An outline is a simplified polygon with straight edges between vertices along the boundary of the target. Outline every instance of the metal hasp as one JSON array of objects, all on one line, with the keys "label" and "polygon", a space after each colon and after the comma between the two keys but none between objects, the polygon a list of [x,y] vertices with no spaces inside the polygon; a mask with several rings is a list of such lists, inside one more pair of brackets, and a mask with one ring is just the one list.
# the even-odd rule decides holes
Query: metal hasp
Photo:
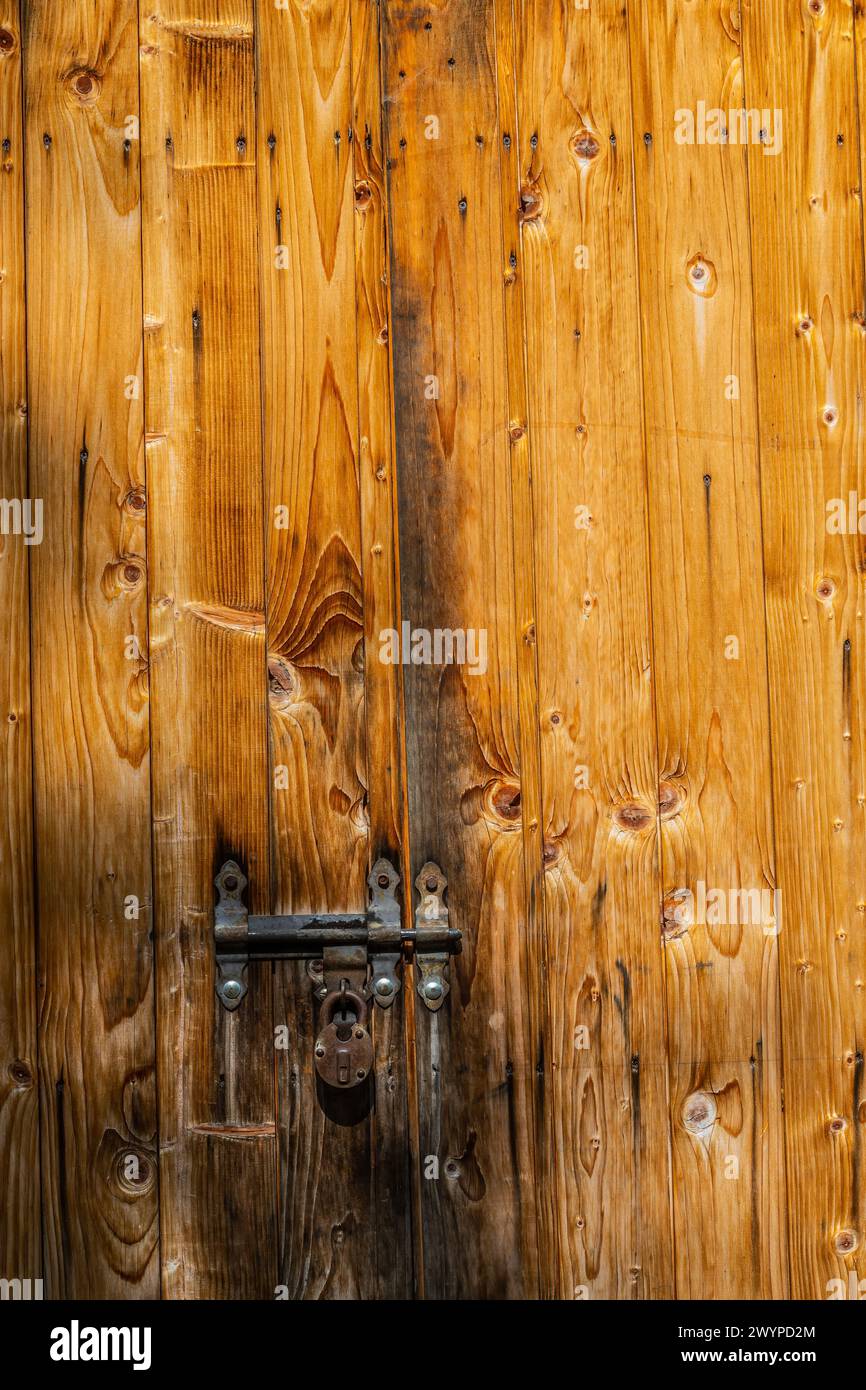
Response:
[{"label": "metal hasp", "polygon": [[214,925],[217,970],[216,993],[227,1011],[237,1010],[247,991],[247,967],[251,960],[304,959],[321,1007],[320,1028],[314,1050],[317,1071],[325,1083],[342,1088],[357,1085],[368,1076],[373,1059],[368,1024],[370,999],[382,1009],[390,1007],[401,987],[398,968],[411,946],[418,975],[417,992],[428,1009],[439,1010],[449,990],[448,963],[450,955],[460,949],[461,931],[448,925],[448,910],[443,901],[447,882],[438,866],[428,862],[415,879],[421,898],[415,912],[415,928],[403,928],[396,892],[400,879],[391,862],[380,858],[368,875],[369,905],[365,914],[322,913],[269,916],[250,915],[242,898],[248,882],[236,861],[225,861],[215,879],[217,894]]},{"label": "metal hasp", "polygon": [[[417,978],[417,992],[427,1008],[434,1012],[440,1009],[450,989],[448,974],[449,944],[448,909],[443,901],[447,881],[436,864],[427,862],[414,881],[421,897],[415,911],[415,937],[429,939],[430,945],[426,947],[419,946],[416,952]],[[442,944],[438,950],[432,947],[438,936]],[[456,935],[459,942],[461,934],[457,930]]]}]

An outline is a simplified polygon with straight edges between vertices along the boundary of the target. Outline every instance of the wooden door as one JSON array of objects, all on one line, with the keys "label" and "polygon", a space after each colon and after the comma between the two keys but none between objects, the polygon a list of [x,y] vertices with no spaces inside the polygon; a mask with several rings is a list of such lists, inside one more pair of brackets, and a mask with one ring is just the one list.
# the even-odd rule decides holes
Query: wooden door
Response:
[{"label": "wooden door", "polygon": [[[866,17],[841,0],[0,0],[0,612],[4,632],[0,839],[0,1279],[41,1281],[46,1297],[108,1299],[819,1299],[864,1283],[864,943],[863,378],[866,353],[862,168]],[[227,859],[240,865],[252,914],[364,914],[373,864],[395,866],[405,930],[444,877],[450,924],[463,934],[442,1007],[429,1008],[408,957],[391,1007],[371,1006],[374,1064],[363,1084],[341,1093],[316,1079],[317,980],[294,958],[252,963],[240,1006],[226,1010],[215,993],[215,875]]]}]

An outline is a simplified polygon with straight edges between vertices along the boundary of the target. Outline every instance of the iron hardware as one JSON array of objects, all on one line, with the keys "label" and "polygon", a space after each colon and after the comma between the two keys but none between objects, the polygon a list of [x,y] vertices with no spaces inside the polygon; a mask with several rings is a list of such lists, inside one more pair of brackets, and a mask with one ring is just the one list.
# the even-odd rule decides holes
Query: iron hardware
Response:
[{"label": "iron hardware", "polygon": [[[416,958],[418,967],[417,991],[426,1007],[432,1011],[440,1009],[450,989],[448,974],[448,942],[450,938],[448,923],[448,910],[444,902],[446,880],[437,865],[427,862],[415,880],[421,898],[415,912],[415,940],[429,939],[430,945],[427,950],[420,949]],[[437,949],[432,946],[438,935],[440,943]]]},{"label": "iron hardware", "polygon": [[357,992],[343,988],[339,992],[333,991],[327,994],[321,1005],[320,1028],[314,1051],[316,1070],[325,1083],[333,1086],[350,1087],[364,1080],[373,1065],[373,1043],[366,1025],[367,1003]]},{"label": "iron hardware", "polygon": [[396,892],[400,879],[392,864],[380,858],[368,874],[369,904],[366,913],[323,913],[263,916],[249,913],[242,898],[248,882],[236,861],[225,861],[215,878],[217,898],[214,923],[217,973],[216,992],[225,1009],[235,1011],[247,992],[247,966],[254,960],[305,960],[320,1007],[319,1031],[314,1051],[316,1069],[324,1083],[341,1088],[357,1085],[368,1076],[374,1059],[368,1024],[368,1001],[389,1009],[401,987],[398,969],[410,946],[417,973],[417,992],[428,1010],[438,1011],[449,991],[448,966],[450,955],[460,950],[461,932],[450,926],[444,896],[447,883],[437,864],[425,864],[415,881],[420,895],[413,928],[403,928]]}]

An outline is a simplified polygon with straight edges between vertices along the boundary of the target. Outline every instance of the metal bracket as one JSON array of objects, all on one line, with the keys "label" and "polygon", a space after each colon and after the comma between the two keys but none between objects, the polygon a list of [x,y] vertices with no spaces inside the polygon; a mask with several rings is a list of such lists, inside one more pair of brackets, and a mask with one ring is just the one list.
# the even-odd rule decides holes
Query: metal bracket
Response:
[{"label": "metal bracket", "polygon": [[248,922],[247,910],[242,901],[242,895],[248,881],[237,864],[230,860],[223,864],[214,881],[219,895],[215,914],[216,963],[217,967],[216,991],[220,1000],[228,1010],[234,1011],[247,993],[247,971],[248,955],[243,946],[247,936]]},{"label": "metal bracket", "polygon": [[403,929],[397,896],[400,878],[390,861],[379,859],[368,876],[369,904],[365,913],[266,916],[250,915],[242,899],[248,881],[235,860],[225,861],[215,878],[217,897],[214,925],[217,970],[216,992],[225,1009],[235,1011],[247,992],[247,968],[250,960],[304,959],[320,1001],[337,990],[353,990],[382,1009],[390,1008],[401,987],[398,969],[407,946],[413,945],[419,972],[418,993],[430,1010],[439,1009],[448,991],[447,964],[450,953],[460,950],[461,932],[448,926],[448,911],[442,899],[447,882],[436,864],[426,864],[415,882],[422,896],[415,915],[415,928]]},{"label": "metal bracket", "polygon": [[[447,881],[436,864],[429,862],[422,867],[414,883],[421,896],[415,911],[416,938],[430,932],[430,941],[435,940],[433,933],[438,931],[447,941],[448,931],[448,910],[443,901]],[[440,1009],[450,989],[448,966],[449,954],[447,950],[418,950],[415,958],[418,969],[417,992],[427,1008],[434,1012]]]}]

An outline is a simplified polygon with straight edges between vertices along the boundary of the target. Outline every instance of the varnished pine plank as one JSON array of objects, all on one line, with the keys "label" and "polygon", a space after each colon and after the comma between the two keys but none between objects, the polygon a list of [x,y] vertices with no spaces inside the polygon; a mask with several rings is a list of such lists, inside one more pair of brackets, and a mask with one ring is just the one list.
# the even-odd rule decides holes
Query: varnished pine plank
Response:
[{"label": "varnished pine plank", "polygon": [[[544,974],[549,960],[545,926],[545,875],[541,804],[541,767],[538,672],[536,563],[535,558],[535,507],[530,446],[524,279],[520,253],[519,191],[520,187],[515,30],[511,0],[499,0],[495,11],[499,121],[499,181],[503,236],[501,262],[506,338],[511,476],[511,519],[514,553],[518,704],[520,743],[520,800],[524,855],[524,931],[542,971],[541,988],[527,999],[527,1008],[536,1011],[527,1020],[531,1036],[545,1036],[549,1021],[549,1006]],[[539,1250],[539,1294],[543,1299],[556,1295],[558,1262],[554,1172],[555,1133],[548,1072],[543,1064],[536,1067],[535,1144],[537,1239]]]},{"label": "varnished pine plank", "polygon": [[[267,542],[274,911],[355,911],[366,904],[371,850],[398,858],[395,680],[382,684],[375,631],[368,629],[367,682],[372,696],[369,720],[365,712],[364,620],[387,625],[381,607],[394,604],[393,579],[373,577],[393,562],[389,486],[383,488],[384,532],[365,543],[362,579],[361,470],[370,531],[369,490],[381,466],[389,476],[387,317],[383,286],[368,309],[371,286],[380,278],[384,249],[372,223],[369,249],[355,243],[355,164],[374,149],[354,155],[353,58],[362,67],[375,95],[362,94],[368,127],[378,111],[375,14],[357,16],[375,26],[354,51],[350,2],[261,8],[258,17],[258,130]],[[301,963],[276,967],[277,1022],[287,1020],[291,1047],[278,1052],[281,1117],[281,1280],[291,1297],[365,1298],[406,1294],[410,1286],[402,1003],[372,1018],[376,1049],[373,1081],[340,1097],[317,1086],[312,1053],[316,1030],[309,975]]]},{"label": "varnished pine plank", "polygon": [[[0,919],[5,927],[0,967],[0,1277],[37,1279],[42,1275],[36,1016],[36,951],[33,891],[32,774],[29,625],[29,548],[24,535],[11,529],[14,512],[8,511],[0,544],[0,629],[4,637],[0,754]],[[28,499],[22,73],[21,35],[17,0],[5,0],[0,7],[0,361],[0,496],[11,504]],[[35,511],[30,513],[31,526],[38,521]]]},{"label": "varnished pine plank", "polygon": [[129,132],[138,112],[136,5],[128,0],[59,6],[36,0],[25,7],[26,175],[30,491],[44,502],[45,536],[32,553],[35,800],[38,871],[41,1112],[46,1297],[153,1297],[158,1279],[148,760],[148,686],[141,371],[141,281],[138,143]]},{"label": "varnished pine plank", "polygon": [[671,1294],[668,1149],[662,959],[658,928],[657,784],[647,563],[640,350],[636,321],[637,291],[627,30],[622,6],[603,0],[587,8],[524,3],[515,5],[522,266],[525,285],[530,447],[534,488],[538,597],[537,616],[543,848],[549,963],[559,1296],[579,1299],[665,1297]]},{"label": "varnished pine plank", "polygon": [[[745,146],[736,138],[743,91],[737,8],[723,1],[699,6],[667,0],[630,10],[649,507],[667,996],[677,1297],[694,1299],[786,1297],[788,1291],[777,923],[736,907],[730,913],[730,893],[773,893],[775,886],[755,383]],[[697,115],[700,104],[726,112],[728,143],[682,143],[683,113]],[[725,895],[719,922],[699,908],[699,883]],[[684,893],[692,894],[694,922],[676,919],[688,909]]]},{"label": "varnished pine plank", "polygon": [[237,858],[251,882],[246,897],[253,911],[268,911],[267,747],[255,132],[253,7],[249,0],[201,0],[192,12],[184,0],[164,0],[141,10],[144,282],[153,767],[159,1002],[160,1183],[163,1293],[173,1298],[272,1297],[277,1284],[274,1047],[270,966],[251,968],[248,993],[237,1013],[227,1014],[215,996],[212,946],[214,874],[225,857]]},{"label": "varnished pine plank", "polygon": [[518,713],[514,559],[511,525],[507,344],[501,261],[505,249],[500,198],[494,13],[492,3],[419,5],[389,2],[383,9],[383,68],[392,245],[392,299],[403,620],[418,630],[483,630],[487,645],[484,666],[415,664],[405,666],[409,824],[413,873],[432,858],[446,874],[451,912],[464,933],[463,953],[451,966],[451,993],[440,1012],[416,1009],[424,1275],[428,1297],[532,1297],[540,1290],[539,1265],[551,1255],[537,1246],[536,1094],[545,1057],[540,1030],[542,975],[540,944],[526,934]]},{"label": "varnished pine plank", "polygon": [[[355,221],[355,275],[358,397],[358,434],[365,657],[365,719],[369,829],[368,864],[384,856],[394,864],[401,876],[404,924],[412,926],[406,817],[402,668],[380,661],[380,632],[398,627],[400,611],[391,347],[391,318],[387,200],[382,103],[380,5],[369,0],[352,0],[353,158]],[[413,1223],[417,1228],[418,1208],[410,1177],[417,1172],[417,1100],[411,1064],[414,1048],[414,998],[411,972],[403,970],[401,993],[392,1009],[374,1015],[377,1052],[373,1182],[378,1296],[406,1297],[414,1290]]]},{"label": "varnished pine plank", "polygon": [[866,861],[864,857],[864,548],[855,517],[854,532],[829,527],[832,500],[863,495],[864,296],[862,219],[852,7],[843,0],[767,5],[742,3],[745,100],[769,134],[781,127],[781,151],[772,155],[753,142],[748,154],[761,462],[777,869],[784,903],[780,951],[792,1297],[825,1299],[838,1278],[847,1297],[849,1274],[863,1278],[866,1231],[862,1163],[864,1017]]},{"label": "varnished pine plank", "polygon": [[[0,611],[8,639],[0,762],[0,908],[11,945],[0,958],[0,1275],[38,1277],[52,1297],[154,1297],[159,1286],[154,1049],[159,1055],[163,1291],[170,1297],[438,1297],[823,1297],[863,1272],[864,784],[861,544],[866,20],[847,0],[540,4],[535,0],[279,0],[47,2],[0,3],[0,491],[44,500],[44,542],[0,536]],[[256,966],[239,1013],[225,1014],[212,989],[213,871],[229,853],[244,863],[254,909],[360,908],[378,854],[400,863],[407,922],[417,868],[438,859],[465,942],[444,1011],[431,1015],[407,988],[389,1014],[375,1013],[375,1084],[334,1100],[315,1085],[315,1012],[304,968]],[[404,618],[417,628],[484,630],[486,668],[384,663],[381,635]],[[782,890],[781,936],[761,922],[684,922],[682,889]],[[678,115],[703,103],[749,116],[753,142],[677,143]],[[152,1020],[149,715],[152,720],[159,1038]],[[32,597],[34,786],[32,782],[28,612]],[[37,981],[34,908],[42,919]]]}]

